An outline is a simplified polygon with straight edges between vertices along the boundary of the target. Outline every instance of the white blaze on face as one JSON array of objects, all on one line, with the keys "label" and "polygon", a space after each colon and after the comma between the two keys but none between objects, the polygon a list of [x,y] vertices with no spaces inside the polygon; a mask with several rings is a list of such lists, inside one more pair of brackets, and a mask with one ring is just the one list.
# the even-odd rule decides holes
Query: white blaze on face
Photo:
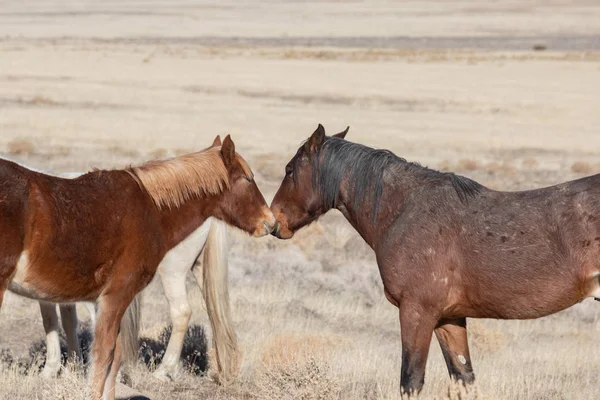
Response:
[{"label": "white blaze on face", "polygon": [[458,355],[458,359],[461,364],[465,365],[467,361],[465,357],[466,356],[460,355]]}]

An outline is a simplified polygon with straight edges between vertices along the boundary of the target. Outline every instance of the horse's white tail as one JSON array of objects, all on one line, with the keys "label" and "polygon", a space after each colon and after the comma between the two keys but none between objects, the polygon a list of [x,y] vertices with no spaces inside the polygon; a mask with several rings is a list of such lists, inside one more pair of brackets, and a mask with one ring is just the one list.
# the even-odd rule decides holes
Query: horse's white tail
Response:
[{"label": "horse's white tail", "polygon": [[230,307],[228,288],[228,247],[227,226],[221,221],[213,219],[211,223],[210,229],[204,250],[202,268],[203,272],[202,291],[212,329],[218,375],[215,377],[218,383],[226,383],[230,381],[237,375],[240,359],[237,338],[233,328]]},{"label": "horse's white tail", "polygon": [[142,292],[139,292],[130,304],[122,318],[120,326],[120,336],[122,353],[122,360],[125,370],[136,363],[138,359],[140,322],[141,318],[141,304]]}]

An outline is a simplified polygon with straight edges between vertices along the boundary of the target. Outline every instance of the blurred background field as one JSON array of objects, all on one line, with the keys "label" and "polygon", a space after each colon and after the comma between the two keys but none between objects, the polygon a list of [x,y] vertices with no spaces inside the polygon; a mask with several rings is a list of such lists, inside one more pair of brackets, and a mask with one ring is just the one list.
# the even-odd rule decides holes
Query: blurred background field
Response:
[{"label": "blurred background field", "polygon": [[[116,167],[190,152],[208,146],[216,134],[231,134],[239,152],[248,160],[269,203],[279,184],[286,164],[301,143],[321,122],[331,135],[350,125],[349,140],[388,149],[403,157],[442,170],[455,171],[497,190],[520,190],[550,185],[600,172],[600,3],[596,1],[271,1],[217,2],[147,0],[120,2],[0,1],[0,153],[28,164],[61,172]],[[373,254],[338,212],[332,212],[285,243],[272,238],[253,239],[232,230],[230,278],[234,318],[245,355],[239,381],[224,389],[213,384],[207,371],[183,374],[176,382],[157,382],[142,365],[133,373],[134,388],[152,398],[169,399],[379,399],[398,398],[401,350],[397,310],[385,300]],[[470,320],[470,337],[477,381],[475,397],[483,399],[596,399],[600,362],[600,304],[586,301],[569,310],[535,321]],[[37,303],[8,294],[0,314],[0,346],[1,350],[0,399],[80,399],[85,380],[76,372],[63,374],[57,381],[43,382],[29,366],[33,357],[43,357],[38,345],[44,333]],[[155,280],[144,296],[144,336],[161,344],[161,332],[170,321],[161,286]],[[456,398],[437,344],[433,342],[423,398]],[[187,344],[210,363],[210,334],[199,291],[190,278],[189,285],[195,329]]]}]

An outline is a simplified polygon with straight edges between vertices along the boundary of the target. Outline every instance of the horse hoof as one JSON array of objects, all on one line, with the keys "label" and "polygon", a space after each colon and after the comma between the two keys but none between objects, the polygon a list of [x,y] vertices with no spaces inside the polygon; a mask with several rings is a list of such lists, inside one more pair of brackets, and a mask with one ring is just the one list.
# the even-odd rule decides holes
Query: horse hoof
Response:
[{"label": "horse hoof", "polygon": [[131,387],[133,384],[132,378],[128,372],[124,372],[121,370],[120,369],[117,375],[117,382],[118,382]]},{"label": "horse hoof", "polygon": [[58,375],[58,369],[48,368],[45,367],[40,374],[40,376],[41,378],[46,380],[55,379]]},{"label": "horse hoof", "polygon": [[164,369],[159,369],[153,373],[154,378],[160,381],[165,382],[171,382],[175,380],[175,373],[168,371]]}]

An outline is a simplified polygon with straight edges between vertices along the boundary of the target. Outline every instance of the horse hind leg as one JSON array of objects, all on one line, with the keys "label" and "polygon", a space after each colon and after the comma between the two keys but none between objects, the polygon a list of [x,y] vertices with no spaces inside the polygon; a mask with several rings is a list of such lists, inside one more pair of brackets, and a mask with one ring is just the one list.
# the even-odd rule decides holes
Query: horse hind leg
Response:
[{"label": "horse hind leg", "polygon": [[475,378],[472,366],[467,337],[466,318],[461,318],[452,320],[443,320],[439,322],[435,330],[435,333],[441,348],[450,376],[454,381],[459,382],[465,385],[473,383]]},{"label": "horse hind leg", "polygon": [[115,288],[109,291],[112,295],[101,295],[99,301],[99,312],[95,328],[94,339],[92,347],[92,354],[91,367],[89,371],[89,388],[91,392],[88,398],[95,400],[115,398],[114,388],[116,383],[116,372],[119,366],[121,351],[120,343],[117,345],[120,327],[120,323],[128,306],[134,297],[136,291],[124,290],[121,288]]},{"label": "horse hind leg", "polygon": [[75,304],[64,304],[60,306],[61,323],[66,336],[68,349],[68,357],[70,361],[83,361],[77,333],[78,322],[76,308]]},{"label": "horse hind leg", "polygon": [[61,353],[58,329],[58,316],[56,308],[56,304],[53,303],[39,302],[44,328],[46,335],[46,359],[45,364],[40,376],[45,379],[50,379],[55,377],[58,375],[61,365]]}]

